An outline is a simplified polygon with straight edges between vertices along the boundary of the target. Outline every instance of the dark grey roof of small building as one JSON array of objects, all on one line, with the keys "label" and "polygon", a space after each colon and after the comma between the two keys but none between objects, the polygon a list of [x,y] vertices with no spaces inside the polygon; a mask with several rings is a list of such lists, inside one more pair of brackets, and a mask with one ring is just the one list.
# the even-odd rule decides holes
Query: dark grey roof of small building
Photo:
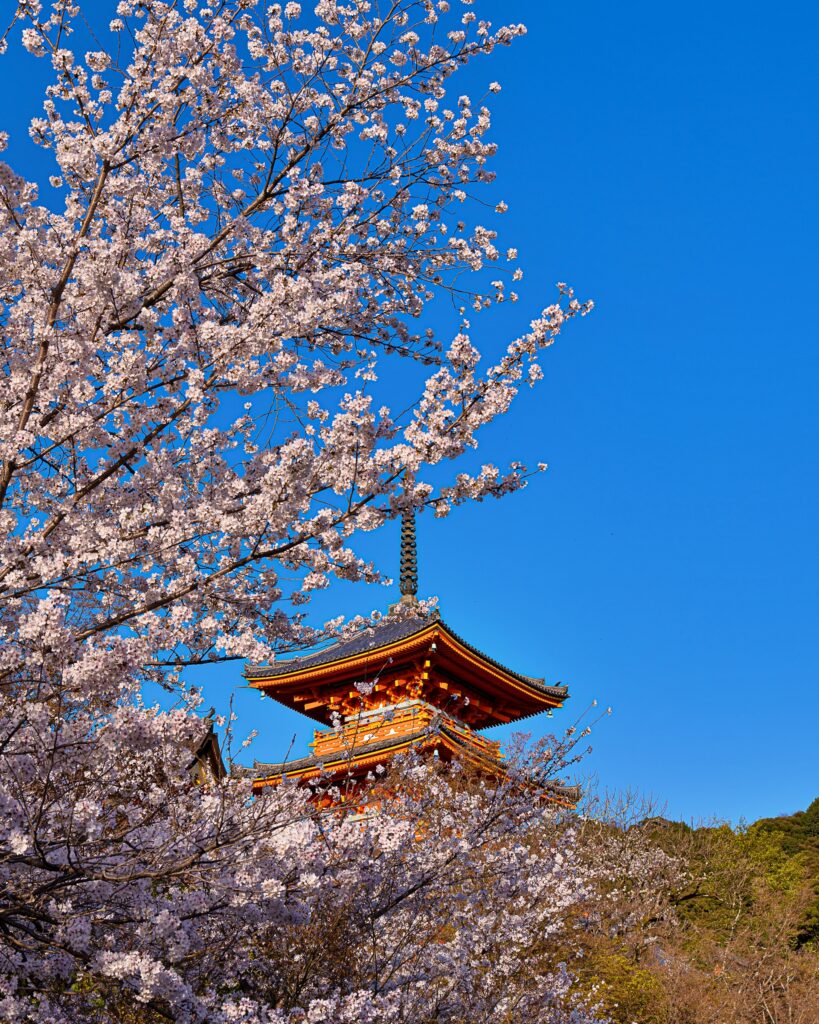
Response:
[{"label": "dark grey roof of small building", "polygon": [[193,756],[188,766],[189,771],[200,765],[208,770],[217,781],[223,779],[228,773],[221,754],[220,745],[214,729],[214,710],[213,707],[203,721],[203,731],[198,738],[191,741],[190,749]]},{"label": "dark grey roof of small building", "polygon": [[315,653],[280,661],[268,666],[247,666],[244,675],[251,679],[266,679],[318,666],[377,649],[397,641],[408,638],[436,622],[458,642],[488,663],[546,695],[562,700],[568,698],[568,688],[564,686],[547,686],[542,678],[531,677],[515,672],[476,648],[443,622],[437,615],[426,617],[418,615],[409,617],[387,616],[372,626],[365,627],[355,636],[348,640],[339,641]]}]

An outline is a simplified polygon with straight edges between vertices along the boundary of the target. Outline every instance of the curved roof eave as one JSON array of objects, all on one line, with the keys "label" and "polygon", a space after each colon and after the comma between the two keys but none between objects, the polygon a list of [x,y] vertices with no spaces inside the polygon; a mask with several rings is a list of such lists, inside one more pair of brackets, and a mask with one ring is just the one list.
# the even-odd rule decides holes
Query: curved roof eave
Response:
[{"label": "curved roof eave", "polygon": [[252,683],[264,685],[267,680],[273,681],[282,677],[331,666],[353,658],[370,657],[394,644],[408,640],[432,627],[439,628],[453,640],[486,664],[531,688],[538,694],[562,701],[569,698],[568,688],[564,686],[547,686],[542,678],[527,676],[507,667],[470,643],[438,617],[423,618],[419,616],[391,620],[387,617],[349,640],[339,641],[313,654],[285,660],[268,666],[247,666],[243,674]]}]

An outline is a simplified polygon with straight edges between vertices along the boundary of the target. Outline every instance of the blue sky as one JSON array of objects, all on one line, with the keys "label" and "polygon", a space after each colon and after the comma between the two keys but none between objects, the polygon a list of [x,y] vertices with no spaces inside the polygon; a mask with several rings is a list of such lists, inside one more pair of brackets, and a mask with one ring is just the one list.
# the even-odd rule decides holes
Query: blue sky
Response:
[{"label": "blue sky", "polygon": [[[595,733],[595,751],[585,766],[607,787],[651,793],[675,818],[753,818],[804,808],[819,792],[819,683],[818,395],[819,83],[814,53],[819,10],[807,3],[775,8],[757,3],[662,5],[648,2],[548,4],[510,1],[480,5],[493,20],[524,21],[530,34],[475,74],[482,84],[498,78],[504,89],[493,101],[499,193],[509,201],[503,244],[517,245],[526,272],[520,302],[486,324],[511,337],[551,298],[556,280],[566,280],[598,307],[546,353],[546,381],[487,435],[483,458],[545,460],[551,468],[518,496],[419,522],[421,591],[439,596],[443,617],[466,638],[515,669],[569,684],[573,699],[551,724],[556,727],[596,698],[615,712]],[[230,665],[202,674],[207,700],[222,709],[234,691],[241,728],[259,728],[256,757],[277,760],[297,733],[296,750],[311,737],[312,725],[241,688],[241,666]],[[33,65],[8,56],[0,61],[4,103],[1,128],[17,133],[39,107],[36,87],[20,87]],[[316,604],[316,616],[385,608],[392,594],[339,586]],[[362,549],[396,568],[397,530],[370,537]],[[38,158],[24,142],[12,145],[12,162],[34,175]]]}]

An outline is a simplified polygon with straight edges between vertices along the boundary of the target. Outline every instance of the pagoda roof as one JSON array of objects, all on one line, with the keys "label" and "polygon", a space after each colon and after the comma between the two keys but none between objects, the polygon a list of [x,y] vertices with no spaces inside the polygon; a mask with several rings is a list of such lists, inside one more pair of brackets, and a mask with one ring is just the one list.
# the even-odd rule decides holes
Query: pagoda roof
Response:
[{"label": "pagoda roof", "polygon": [[279,661],[269,666],[248,666],[244,673],[249,682],[289,706],[294,707],[318,721],[328,722],[327,708],[310,709],[298,707],[289,691],[291,685],[308,681],[317,686],[331,679],[353,678],[362,671],[377,669],[393,654],[421,651],[440,639],[439,658],[447,658],[462,671],[471,671],[486,689],[511,694],[515,713],[497,721],[516,720],[560,704],[569,696],[566,686],[547,686],[543,679],[522,674],[506,667],[468,642],[434,613],[428,616],[416,614],[387,616],[348,639],[341,640],[313,653]]},{"label": "pagoda roof", "polygon": [[[334,774],[347,765],[352,766],[363,760],[368,760],[374,755],[388,754],[391,756],[424,741],[432,745],[440,738],[451,740],[453,745],[461,748],[465,745],[455,733],[450,734],[445,725],[433,735],[428,727],[393,737],[386,737],[370,743],[358,745],[351,751],[343,750],[328,756],[312,755],[292,761],[278,763],[254,762],[255,781],[264,782],[268,777],[287,776],[297,776],[314,768],[319,772],[325,771]],[[473,757],[478,757],[495,771],[499,770],[500,762],[487,756],[481,756],[475,751],[469,750]]]},{"label": "pagoda roof", "polygon": [[[441,748],[452,756],[462,758],[484,772],[496,775],[504,773],[504,762],[466,742],[456,723],[449,724],[444,719],[435,731],[425,728],[406,734],[356,746],[353,750],[322,757],[313,755],[285,762],[275,763],[254,761],[252,772],[254,788],[280,784],[284,778],[294,781],[307,781],[323,774],[339,781],[347,771],[351,776],[360,776],[383,761],[414,747]],[[580,787],[549,780],[539,786],[550,801],[575,806],[581,797]]]},{"label": "pagoda roof", "polygon": [[338,641],[313,653],[279,660],[273,664],[265,666],[248,666],[245,670],[245,676],[253,681],[267,679],[342,660],[352,655],[367,652],[409,637],[425,628],[433,621],[431,617],[416,616],[404,617],[386,616],[373,625],[364,627],[352,638]]}]

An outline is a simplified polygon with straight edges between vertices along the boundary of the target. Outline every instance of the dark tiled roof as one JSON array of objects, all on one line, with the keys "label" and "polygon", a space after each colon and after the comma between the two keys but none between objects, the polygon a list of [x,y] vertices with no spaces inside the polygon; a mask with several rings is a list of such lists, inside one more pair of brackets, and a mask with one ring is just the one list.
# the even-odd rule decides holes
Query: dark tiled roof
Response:
[{"label": "dark tiled roof", "polygon": [[[298,771],[321,765],[342,763],[350,757],[351,752],[342,750],[336,753],[320,757],[313,755],[295,760],[281,763],[270,763],[254,761],[254,775],[258,778],[264,778],[273,775]],[[397,746],[415,742],[430,735],[430,730],[426,728],[415,732],[386,738],[355,747],[354,752],[356,758],[371,754]]]},{"label": "dark tiled roof", "polygon": [[582,796],[582,788],[578,785],[566,785],[555,782],[548,782],[544,786],[547,793],[554,799],[564,801],[573,805],[578,804]]},{"label": "dark tiled roof", "polygon": [[[424,739],[431,739],[437,734],[448,736],[460,747],[464,747],[462,739],[443,724],[438,731],[426,728],[413,733],[375,741],[371,743],[355,747],[352,752],[342,752],[343,756],[331,755],[320,758],[313,755],[288,762],[278,763],[269,763],[254,761],[253,769],[240,769],[242,775],[250,775],[255,779],[260,781],[274,776],[302,771],[326,765],[331,773],[337,772],[339,766],[349,759],[371,756],[382,750],[388,751],[392,747],[415,743]],[[539,785],[553,799],[576,805],[582,796],[581,788],[576,785],[567,785],[550,780]],[[470,747],[470,753],[494,768],[504,765],[502,760],[497,760],[477,749]]]},{"label": "dark tiled roof", "polygon": [[463,738],[443,721],[437,729],[428,726],[415,732],[388,737],[366,744],[356,745],[352,751],[341,751],[321,757],[313,755],[284,763],[267,763],[254,761],[253,773],[255,777],[261,779],[274,775],[299,771],[320,765],[337,766],[345,761],[369,756],[382,750],[387,751],[395,747],[412,744],[424,739],[432,739],[438,735],[450,738],[455,744],[463,749],[468,749],[471,755],[494,765],[499,763],[496,758],[477,747],[464,742]]},{"label": "dark tiled roof", "polygon": [[197,739],[192,740],[189,746],[193,756],[188,766],[188,771],[192,770],[198,765],[209,770],[217,781],[223,779],[228,773],[222,757],[219,742],[214,730],[213,708],[210,713],[204,718],[203,723],[204,730]]},{"label": "dark tiled roof", "polygon": [[268,666],[248,666],[244,673],[247,678],[258,679],[270,678],[339,660],[377,648],[408,637],[427,627],[434,620],[417,616],[402,618],[387,616],[374,625],[363,629],[351,639],[336,642],[315,653],[293,658],[284,659]]},{"label": "dark tiled roof", "polygon": [[488,663],[546,695],[562,700],[568,698],[568,688],[564,686],[546,686],[542,678],[529,677],[511,670],[472,645],[436,616],[426,617],[419,616],[401,617],[387,616],[373,626],[364,628],[353,638],[335,643],[315,653],[296,658],[283,660],[269,666],[247,666],[245,676],[251,679],[267,679],[341,660],[351,656],[364,653],[412,636],[436,622],[459,643]]}]

